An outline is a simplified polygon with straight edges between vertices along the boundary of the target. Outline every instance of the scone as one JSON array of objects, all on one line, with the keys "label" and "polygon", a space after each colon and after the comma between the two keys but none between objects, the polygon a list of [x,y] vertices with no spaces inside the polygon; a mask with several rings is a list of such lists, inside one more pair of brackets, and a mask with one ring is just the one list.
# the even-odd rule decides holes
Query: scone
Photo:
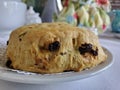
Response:
[{"label": "scone", "polygon": [[8,60],[6,64],[8,66],[14,69],[22,70],[27,71],[41,73],[57,73],[71,70],[74,71],[80,71],[89,68],[91,68],[97,65],[106,60],[107,56],[104,52],[98,40],[98,38],[94,33],[89,30],[84,30],[77,27],[75,27],[65,23],[45,23],[41,24],[36,24],[24,26],[19,28],[11,33],[9,40],[9,42],[6,53],[7,53]]}]

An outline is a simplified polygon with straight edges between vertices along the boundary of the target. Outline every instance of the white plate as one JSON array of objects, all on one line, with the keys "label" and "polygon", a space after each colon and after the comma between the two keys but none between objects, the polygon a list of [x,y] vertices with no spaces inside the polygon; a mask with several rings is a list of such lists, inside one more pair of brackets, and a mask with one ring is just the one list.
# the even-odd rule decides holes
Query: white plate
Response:
[{"label": "white plate", "polygon": [[120,39],[120,33],[114,33],[114,35],[115,37]]},{"label": "white plate", "polygon": [[[105,53],[109,56],[108,57],[106,61],[91,69],[86,70],[79,72],[68,72],[53,74],[43,74],[45,75],[32,73],[16,70],[12,71],[7,68],[5,68],[1,66],[0,69],[0,79],[8,81],[23,83],[40,84],[48,84],[62,82],[66,82],[70,81],[79,80],[93,76],[105,70],[111,66],[113,62],[113,58],[111,52],[105,48],[104,49]],[[1,47],[2,45],[0,47],[1,48],[2,48],[4,47]],[[2,59],[1,57],[0,59]]]}]

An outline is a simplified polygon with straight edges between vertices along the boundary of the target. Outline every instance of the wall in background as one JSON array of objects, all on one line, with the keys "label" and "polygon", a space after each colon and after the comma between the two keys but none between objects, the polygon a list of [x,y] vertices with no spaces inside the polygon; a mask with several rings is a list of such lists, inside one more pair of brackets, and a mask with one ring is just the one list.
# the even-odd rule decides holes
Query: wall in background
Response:
[{"label": "wall in background", "polygon": [[120,9],[120,0],[109,0],[111,1],[112,9]]}]

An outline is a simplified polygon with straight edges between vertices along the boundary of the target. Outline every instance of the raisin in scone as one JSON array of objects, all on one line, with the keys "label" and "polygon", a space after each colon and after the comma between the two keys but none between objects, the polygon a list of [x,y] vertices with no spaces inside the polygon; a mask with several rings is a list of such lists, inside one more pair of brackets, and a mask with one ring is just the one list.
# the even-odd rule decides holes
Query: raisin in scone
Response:
[{"label": "raisin in scone", "polygon": [[45,23],[41,24],[36,24],[24,26],[17,29],[12,32],[9,39],[9,43],[7,49],[7,55],[8,59],[7,64],[8,66],[15,69],[28,71],[32,72],[43,73],[55,73],[72,70],[73,71],[80,71],[89,68],[91,68],[97,65],[106,60],[107,56],[104,52],[98,40],[98,37],[92,32],[88,30],[83,30],[77,27],[75,27],[65,23]]}]

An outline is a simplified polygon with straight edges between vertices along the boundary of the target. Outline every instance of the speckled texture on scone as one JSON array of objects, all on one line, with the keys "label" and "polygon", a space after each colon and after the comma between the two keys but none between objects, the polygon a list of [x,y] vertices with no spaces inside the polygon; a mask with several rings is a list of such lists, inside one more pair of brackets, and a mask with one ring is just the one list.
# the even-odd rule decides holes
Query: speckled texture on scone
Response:
[{"label": "speckled texture on scone", "polygon": [[10,61],[11,59],[11,64],[10,66],[15,69],[23,70],[28,71],[40,73],[54,73],[66,71],[71,70],[75,71],[79,71],[96,66],[97,65],[106,60],[107,55],[104,52],[102,48],[99,43],[98,38],[95,34],[88,30],[83,30],[79,28],[71,26],[71,25],[64,23],[44,23],[42,24],[36,24],[24,26],[19,28],[11,33],[9,40],[9,43],[7,49],[7,56]]}]

